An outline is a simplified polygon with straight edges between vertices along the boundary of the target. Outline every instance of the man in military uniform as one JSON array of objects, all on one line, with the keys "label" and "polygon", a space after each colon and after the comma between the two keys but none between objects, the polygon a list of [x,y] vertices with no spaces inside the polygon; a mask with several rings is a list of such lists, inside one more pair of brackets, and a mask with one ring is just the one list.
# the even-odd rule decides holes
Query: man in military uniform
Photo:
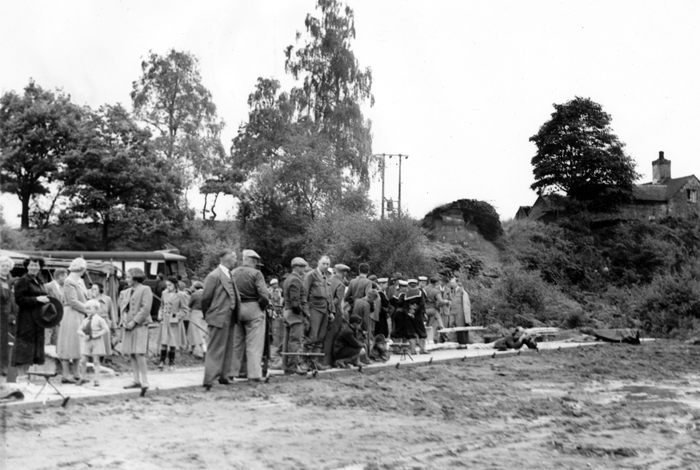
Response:
[{"label": "man in military uniform", "polygon": [[[330,263],[330,258],[324,255],[318,261],[317,268],[307,272],[304,278],[304,285],[309,311],[309,321],[310,325],[307,340],[306,348],[308,352],[321,353],[328,328],[328,324],[333,320],[334,307],[331,294],[330,281],[330,274],[328,270]],[[324,370],[329,367],[315,361],[319,369]]]},{"label": "man in military uniform", "polygon": [[381,278],[377,279],[378,285],[379,314],[379,318],[377,323],[375,326],[375,335],[385,335],[383,336],[388,339],[390,330],[388,322],[390,317],[390,303],[386,293],[386,290],[388,286],[388,278]]},{"label": "man in military uniform", "polygon": [[425,301],[426,314],[428,323],[428,326],[432,328],[433,336],[433,341],[436,343],[440,342],[439,339],[439,331],[444,328],[440,311],[445,303],[442,294],[438,288],[438,277],[431,277],[429,280],[429,284],[424,290],[426,296]]},{"label": "man in military uniform", "polygon": [[[285,322],[285,333],[283,347],[283,352],[301,352],[305,322],[308,322],[309,314],[306,294],[303,283],[303,277],[307,263],[303,258],[297,257],[291,261],[292,272],[286,279],[283,286],[283,296],[284,300],[283,315]],[[283,360],[284,371],[288,374],[292,373],[305,374],[306,370],[299,358],[294,356],[285,356]]]},{"label": "man in military uniform", "polygon": [[239,292],[241,304],[238,321],[234,329],[234,353],[232,368],[234,375],[243,376],[242,365],[245,357],[248,381],[262,381],[262,360],[265,341],[265,310],[269,303],[269,295],[263,275],[257,268],[260,257],[254,250],[244,250],[242,254],[242,265],[232,271],[231,276]]},{"label": "man in military uniform", "polygon": [[[408,285],[409,289],[406,293],[405,298],[409,305],[409,312],[414,314],[410,316],[414,325],[414,331],[417,338],[420,354],[429,354],[426,348],[426,344],[427,334],[425,324],[426,317],[425,312],[425,292],[418,287],[419,282],[415,279],[408,279]],[[414,350],[414,344],[410,347]]]},{"label": "man in military uniform", "polygon": [[347,323],[349,317],[347,313],[343,311],[343,304],[346,287],[345,278],[350,269],[346,264],[336,264],[334,267],[335,274],[330,278],[330,288],[331,296],[335,317],[328,329],[323,346],[323,351],[325,355],[323,363],[330,366],[334,363],[333,352],[334,343],[337,336],[342,330],[345,323]]}]

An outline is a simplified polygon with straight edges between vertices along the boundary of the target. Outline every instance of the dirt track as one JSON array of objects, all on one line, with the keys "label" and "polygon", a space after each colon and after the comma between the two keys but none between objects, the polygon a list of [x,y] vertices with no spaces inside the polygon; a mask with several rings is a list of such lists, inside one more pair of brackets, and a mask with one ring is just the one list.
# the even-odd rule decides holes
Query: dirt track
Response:
[{"label": "dirt track", "polygon": [[252,386],[240,384],[230,388],[89,405],[74,404],[67,410],[55,408],[9,412],[5,417],[7,460],[0,462],[6,469],[93,468],[134,469],[206,468],[213,469],[297,469],[552,468],[700,469],[700,347],[660,341],[639,346],[616,345],[423,367],[380,370],[366,375],[331,376],[294,382]]}]

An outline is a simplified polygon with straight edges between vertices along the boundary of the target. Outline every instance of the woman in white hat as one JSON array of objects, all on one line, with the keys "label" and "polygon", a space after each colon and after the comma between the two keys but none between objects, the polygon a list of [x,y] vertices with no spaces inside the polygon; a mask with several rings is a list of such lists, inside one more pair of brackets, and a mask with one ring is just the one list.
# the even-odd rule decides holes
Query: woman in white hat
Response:
[{"label": "woman in white hat", "polygon": [[[59,327],[57,346],[57,355],[62,364],[62,383],[74,383],[80,379],[79,366],[81,356],[80,351],[80,339],[78,332],[80,325],[87,315],[85,304],[88,299],[88,291],[82,278],[87,269],[87,264],[84,258],[75,258],[68,268],[69,274],[64,283],[64,294],[65,302],[63,318]],[[73,375],[71,375],[71,364],[73,368]]]}]

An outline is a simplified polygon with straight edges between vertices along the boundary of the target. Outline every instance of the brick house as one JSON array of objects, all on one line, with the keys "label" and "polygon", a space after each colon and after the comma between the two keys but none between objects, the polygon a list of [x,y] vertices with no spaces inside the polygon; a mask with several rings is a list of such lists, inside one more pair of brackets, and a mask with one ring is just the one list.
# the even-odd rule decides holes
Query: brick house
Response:
[{"label": "brick house", "polygon": [[[658,159],[652,162],[653,178],[652,182],[637,185],[633,192],[633,202],[621,206],[617,214],[613,215],[601,215],[601,220],[622,219],[638,219],[642,218],[651,220],[667,216],[672,216],[685,218],[700,217],[700,202],[698,196],[700,189],[700,181],[695,175],[691,175],[678,178],[671,178],[671,161],[664,158],[664,152],[660,151]],[[546,223],[556,220],[563,211],[563,207],[556,202],[566,198],[561,196],[540,195],[530,209],[526,211],[521,207],[516,215],[516,219],[540,220]]]}]

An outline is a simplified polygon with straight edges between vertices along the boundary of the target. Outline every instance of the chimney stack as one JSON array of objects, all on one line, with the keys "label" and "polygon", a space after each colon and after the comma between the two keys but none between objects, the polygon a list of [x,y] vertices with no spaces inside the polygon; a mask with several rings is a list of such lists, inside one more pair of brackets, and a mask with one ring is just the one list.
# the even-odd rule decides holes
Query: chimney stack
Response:
[{"label": "chimney stack", "polygon": [[664,158],[664,152],[659,150],[659,158],[655,161],[652,162],[653,178],[653,184],[663,184],[667,180],[671,179],[671,161]]}]

